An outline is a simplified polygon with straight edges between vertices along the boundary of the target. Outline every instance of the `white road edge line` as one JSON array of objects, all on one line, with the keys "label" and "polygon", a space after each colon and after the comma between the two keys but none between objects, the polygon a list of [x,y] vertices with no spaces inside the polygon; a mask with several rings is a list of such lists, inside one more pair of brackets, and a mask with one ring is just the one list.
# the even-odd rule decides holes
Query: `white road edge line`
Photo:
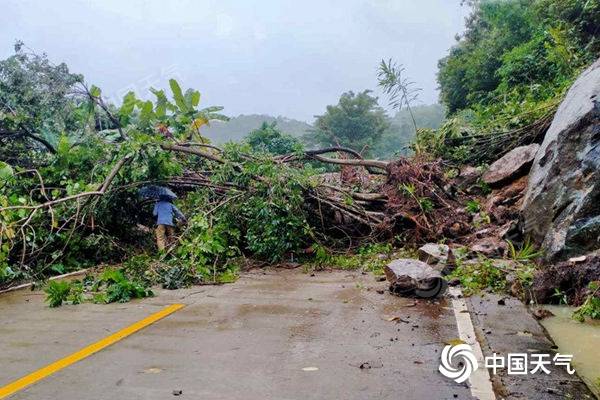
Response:
[{"label": "white road edge line", "polygon": [[478,363],[479,368],[472,373],[469,378],[470,388],[472,395],[479,400],[496,400],[489,374],[484,365],[484,358],[482,350],[476,336],[469,311],[460,289],[455,287],[450,287],[449,292],[452,297],[452,306],[457,324],[460,339],[471,346]]}]

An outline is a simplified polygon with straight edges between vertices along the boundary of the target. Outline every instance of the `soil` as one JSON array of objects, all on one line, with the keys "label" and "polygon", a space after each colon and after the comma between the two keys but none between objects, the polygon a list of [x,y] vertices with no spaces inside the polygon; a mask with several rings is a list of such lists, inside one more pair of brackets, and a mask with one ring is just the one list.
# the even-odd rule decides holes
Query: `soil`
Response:
[{"label": "soil", "polygon": [[545,269],[538,271],[534,277],[532,291],[533,299],[539,303],[544,304],[557,304],[562,300],[563,294],[566,298],[568,304],[578,306],[584,302],[589,293],[588,285],[590,282],[600,280],[600,255],[587,256],[586,261],[579,263],[575,263],[567,261],[546,267]]}]

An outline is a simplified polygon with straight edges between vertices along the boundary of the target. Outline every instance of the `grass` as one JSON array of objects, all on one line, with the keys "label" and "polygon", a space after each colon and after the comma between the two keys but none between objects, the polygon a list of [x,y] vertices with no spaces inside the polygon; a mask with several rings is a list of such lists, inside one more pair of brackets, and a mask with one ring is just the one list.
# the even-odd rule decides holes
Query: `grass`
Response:
[{"label": "grass", "polygon": [[503,261],[510,261],[510,263],[502,264],[502,260],[494,260],[480,255],[478,259],[467,261],[468,250],[455,251],[457,267],[448,278],[453,279],[458,279],[463,287],[465,295],[470,295],[475,294],[483,290],[489,290],[500,293],[506,291],[509,285],[508,276],[514,276],[523,288],[531,287],[537,266],[533,261],[535,258],[539,257],[541,253],[527,240],[522,247],[518,249],[509,241],[509,256]]},{"label": "grass", "polygon": [[587,296],[585,302],[578,308],[574,311],[572,317],[576,320],[583,323],[586,319],[586,317],[592,319],[600,319],[600,282],[595,281],[589,283],[588,287],[591,293]]},{"label": "grass", "polygon": [[457,261],[457,267],[448,278],[453,279],[458,279],[463,287],[465,295],[473,295],[485,289],[489,289],[495,292],[501,292],[507,287],[506,273],[495,266],[493,261],[481,256],[477,262],[469,263]]},{"label": "grass", "polygon": [[542,252],[537,250],[531,242],[529,237],[518,250],[513,243],[509,240],[507,240],[509,255],[510,259],[520,262],[526,262],[538,258],[542,256]]},{"label": "grass", "polygon": [[386,243],[376,243],[363,246],[359,248],[352,254],[331,254],[326,247],[320,246],[316,248],[314,259],[305,265],[305,271],[320,270],[327,268],[332,268],[346,270],[361,270],[371,272],[377,275],[384,275],[383,269],[389,262],[392,254],[398,255],[399,250],[393,248],[392,244]]}]

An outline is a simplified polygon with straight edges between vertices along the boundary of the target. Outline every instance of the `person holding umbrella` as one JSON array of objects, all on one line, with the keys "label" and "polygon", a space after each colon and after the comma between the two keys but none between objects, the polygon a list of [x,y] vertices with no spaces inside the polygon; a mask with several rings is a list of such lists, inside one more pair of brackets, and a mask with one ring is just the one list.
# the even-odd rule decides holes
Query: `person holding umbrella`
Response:
[{"label": "person holding umbrella", "polygon": [[185,223],[187,220],[183,213],[173,204],[173,200],[178,197],[170,189],[158,186],[151,186],[140,189],[140,193],[141,197],[158,199],[154,207],[153,214],[157,219],[155,232],[156,236],[157,246],[160,251],[164,250],[172,241],[174,234],[174,218]]}]

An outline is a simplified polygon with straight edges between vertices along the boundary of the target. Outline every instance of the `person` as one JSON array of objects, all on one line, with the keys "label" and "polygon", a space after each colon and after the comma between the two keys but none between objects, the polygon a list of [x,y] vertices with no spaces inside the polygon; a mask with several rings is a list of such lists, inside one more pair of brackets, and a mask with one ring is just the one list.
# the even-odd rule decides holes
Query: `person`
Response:
[{"label": "person", "polygon": [[155,204],[153,214],[157,219],[156,236],[157,246],[159,250],[164,250],[167,245],[169,245],[174,235],[174,227],[173,220],[174,216],[178,221],[186,222],[186,219],[183,213],[172,203],[172,198],[165,196],[160,196],[159,201]]}]

